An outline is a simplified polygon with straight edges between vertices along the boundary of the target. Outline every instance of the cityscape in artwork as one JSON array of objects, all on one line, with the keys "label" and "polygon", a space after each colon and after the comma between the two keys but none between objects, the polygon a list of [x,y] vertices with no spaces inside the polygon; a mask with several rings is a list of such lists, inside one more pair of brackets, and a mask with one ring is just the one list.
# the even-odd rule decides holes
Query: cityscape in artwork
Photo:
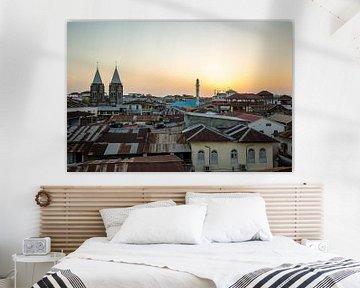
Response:
[{"label": "cityscape in artwork", "polygon": [[284,21],[267,22],[263,21],[195,22],[156,21],[98,21],[94,22],[68,22],[67,125],[67,172],[292,172],[292,43],[292,23]]}]

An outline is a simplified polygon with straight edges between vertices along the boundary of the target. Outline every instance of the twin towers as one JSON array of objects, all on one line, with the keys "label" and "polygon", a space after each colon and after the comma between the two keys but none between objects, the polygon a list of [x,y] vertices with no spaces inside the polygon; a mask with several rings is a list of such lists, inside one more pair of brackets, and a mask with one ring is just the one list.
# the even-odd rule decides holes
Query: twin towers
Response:
[{"label": "twin towers", "polygon": [[95,106],[100,106],[107,105],[114,106],[123,103],[123,86],[119,76],[118,70],[116,65],[110,84],[109,83],[108,97],[105,97],[105,87],[102,81],[99,71],[97,66],[95,75],[90,87],[90,105]]},{"label": "twin towers", "polygon": [[[99,71],[97,66],[95,75],[90,87],[90,106],[115,106],[123,103],[123,85],[120,79],[119,74],[117,69],[117,65],[116,65],[110,84],[109,83],[108,97],[105,97],[105,87],[102,81]],[[196,106],[199,106],[200,94],[199,96],[200,84],[199,79],[196,79],[196,85],[195,83],[196,91]]]}]

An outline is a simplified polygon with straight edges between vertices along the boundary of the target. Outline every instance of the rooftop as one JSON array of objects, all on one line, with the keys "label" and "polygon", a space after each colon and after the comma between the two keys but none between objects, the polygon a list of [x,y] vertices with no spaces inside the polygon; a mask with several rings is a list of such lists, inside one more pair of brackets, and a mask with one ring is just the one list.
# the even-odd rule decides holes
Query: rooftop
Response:
[{"label": "rooftop", "polygon": [[236,117],[247,122],[253,122],[262,118],[263,118],[262,116],[246,113],[235,111],[233,112],[228,112],[223,115],[229,116]]},{"label": "rooftop", "polygon": [[214,128],[205,126],[206,125],[201,124],[197,124],[184,130],[183,132],[185,135],[188,141],[201,142],[226,142],[234,140],[230,137],[230,136],[222,134],[220,131]]},{"label": "rooftop", "polygon": [[182,159],[174,155],[165,155],[161,156],[157,156],[137,157],[122,159],[97,160],[89,161],[82,163],[72,164],[68,165],[68,171],[71,172],[185,172],[184,167]]},{"label": "rooftop", "polygon": [[226,134],[238,140],[237,141],[237,142],[244,143],[269,143],[278,142],[278,141],[264,134],[246,126],[240,124],[230,128],[224,131]]},{"label": "rooftop", "polygon": [[268,119],[284,124],[288,124],[292,122],[292,117],[293,116],[284,114],[278,113],[277,113],[273,115],[268,117]]},{"label": "rooftop", "polygon": [[86,107],[86,105],[81,102],[80,101],[69,98],[67,98],[67,108],[77,108]]}]

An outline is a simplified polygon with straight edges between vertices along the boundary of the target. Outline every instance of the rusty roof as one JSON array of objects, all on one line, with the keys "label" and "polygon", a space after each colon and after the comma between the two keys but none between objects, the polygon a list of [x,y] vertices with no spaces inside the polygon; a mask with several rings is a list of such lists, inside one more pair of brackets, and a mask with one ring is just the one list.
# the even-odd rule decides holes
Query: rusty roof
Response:
[{"label": "rusty roof", "polygon": [[288,124],[292,122],[292,117],[293,116],[284,114],[278,113],[275,114],[270,116],[269,115],[268,119],[284,124]]},{"label": "rusty roof", "polygon": [[103,134],[102,136],[98,138],[96,142],[115,143],[146,143],[147,141],[148,134],[149,130],[148,128],[137,128],[133,129],[123,128],[110,128],[108,132]]},{"label": "rusty roof", "polygon": [[261,99],[263,98],[259,95],[252,93],[239,93],[232,95],[226,98],[228,99],[233,100],[243,100],[241,99],[248,100],[257,99]]},{"label": "rusty roof", "polygon": [[104,156],[125,155],[131,155],[131,154],[135,155],[144,153],[146,145],[143,143],[94,143],[89,150],[88,153],[89,156]]},{"label": "rusty roof", "polygon": [[279,97],[280,102],[281,101],[288,100],[292,100],[292,97],[288,95],[283,95]]},{"label": "rusty roof", "polygon": [[156,115],[114,115],[112,116],[111,116],[108,122],[155,122],[160,121],[160,116]]},{"label": "rusty roof", "polygon": [[87,106],[80,101],[69,98],[67,98],[67,108],[78,108],[85,107]]},{"label": "rusty roof", "polygon": [[263,90],[257,93],[257,95],[259,95],[265,98],[273,98],[274,94],[266,90]]},{"label": "rusty roof", "polygon": [[247,113],[240,112],[236,111],[232,112],[228,112],[223,115],[229,116],[236,117],[242,120],[249,122],[253,122],[262,118],[264,117],[258,115]]},{"label": "rusty roof", "polygon": [[67,148],[67,152],[74,153],[80,153],[87,154],[91,148],[92,146],[92,144],[88,142],[83,142],[81,143],[68,143]]},{"label": "rusty roof", "polygon": [[68,128],[67,133],[67,139],[68,143],[71,142],[94,142],[102,135],[107,131],[108,127],[107,125],[88,125],[84,126],[72,126]]},{"label": "rusty roof", "polygon": [[158,156],[136,157],[125,159],[124,160],[120,159],[98,160],[88,161],[84,163],[68,164],[68,172],[185,172],[184,167],[182,159],[174,155],[164,155],[162,156]]},{"label": "rusty roof", "polygon": [[95,116],[94,114],[90,112],[80,111],[70,111],[72,112],[67,112],[67,119],[72,119],[81,117],[94,116]]},{"label": "rusty roof", "polygon": [[287,130],[289,131],[285,131],[278,133],[277,137],[287,138],[288,139],[292,139],[292,130]]}]

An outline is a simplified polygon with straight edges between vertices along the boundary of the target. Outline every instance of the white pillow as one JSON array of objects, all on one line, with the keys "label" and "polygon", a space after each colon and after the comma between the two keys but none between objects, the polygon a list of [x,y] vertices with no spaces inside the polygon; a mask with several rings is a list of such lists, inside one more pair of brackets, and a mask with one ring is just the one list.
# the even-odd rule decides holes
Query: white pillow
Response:
[{"label": "white pillow", "polygon": [[245,193],[203,193],[191,192],[187,192],[185,198],[185,203],[188,204],[206,204],[212,199],[224,198],[227,199],[239,198],[254,197],[258,197],[261,195],[258,193],[247,192]]},{"label": "white pillow", "polygon": [[111,240],[119,230],[131,211],[137,209],[142,208],[165,207],[176,206],[175,202],[171,200],[165,200],[163,201],[159,201],[142,204],[126,208],[116,208],[102,209],[99,211],[102,217],[104,225],[106,229],[107,237],[108,240]]},{"label": "white pillow", "polygon": [[254,239],[265,240],[271,240],[272,236],[269,226],[266,213],[265,202],[262,197],[246,197],[248,198],[226,199],[212,199],[208,201],[207,212],[204,224],[203,232],[203,236],[206,241],[217,242],[240,242]]},{"label": "white pillow", "polygon": [[147,244],[166,243],[170,244],[174,243],[181,244],[196,244],[201,242],[202,230],[206,212],[206,205],[179,205],[181,206],[146,209],[139,209],[131,211],[129,216],[124,223],[120,230],[110,242],[117,243],[142,244]]}]

